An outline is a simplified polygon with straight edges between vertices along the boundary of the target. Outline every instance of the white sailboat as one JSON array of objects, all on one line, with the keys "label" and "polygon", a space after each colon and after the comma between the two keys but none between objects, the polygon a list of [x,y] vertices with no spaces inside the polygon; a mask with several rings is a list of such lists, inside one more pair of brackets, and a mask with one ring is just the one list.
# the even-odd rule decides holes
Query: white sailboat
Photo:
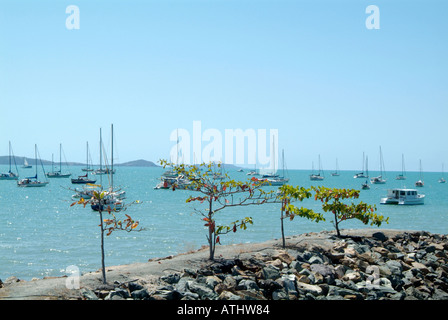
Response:
[{"label": "white sailboat", "polygon": [[[18,180],[19,175],[18,172],[17,166],[15,161],[15,157],[14,157],[11,145],[11,143],[9,140],[9,171],[6,173],[0,173],[0,180]],[[12,160],[14,160],[14,162],[16,170],[17,173],[12,172]]]},{"label": "white sailboat", "polygon": [[71,173],[62,173],[62,144],[60,144],[60,153],[59,170],[57,171],[54,170],[53,161],[53,154],[52,157],[52,171],[45,174],[49,178],[67,178],[71,176]]},{"label": "white sailboat", "polygon": [[22,167],[23,168],[32,168],[32,165],[29,164],[26,158],[24,158],[24,163]]},{"label": "white sailboat", "polygon": [[405,171],[404,155],[402,153],[402,173],[396,177],[396,180],[406,180]]},{"label": "white sailboat", "polygon": [[101,127],[100,130],[100,168],[96,170],[95,169],[92,173],[96,175],[104,175],[115,174],[115,169],[112,169],[108,168],[107,163],[107,158],[106,161],[106,165],[104,169],[103,170],[102,164],[103,146],[102,140]]},{"label": "white sailboat", "polygon": [[276,175],[275,177],[269,178],[267,180],[270,185],[275,186],[281,186],[289,182],[289,178],[286,178],[285,175],[285,169],[284,154],[284,150],[282,150],[282,162],[283,172],[283,176]]},{"label": "white sailboat", "polygon": [[376,177],[371,178],[371,183],[374,184],[384,184],[386,183],[386,179],[383,179],[384,169],[384,163],[381,149],[381,145],[380,147],[380,175]]},{"label": "white sailboat", "polygon": [[[319,156],[319,169],[318,174],[315,174],[314,171],[314,164],[312,164],[312,174],[310,176],[310,180],[313,181],[320,181],[324,180],[324,176],[321,163],[320,154]],[[322,171],[322,175],[321,177],[321,173]]]},{"label": "white sailboat", "polygon": [[[90,154],[88,140],[87,143],[87,152],[86,167],[81,169],[82,171],[86,172],[90,172],[94,170],[93,167],[92,158],[91,160]],[[89,165],[90,163],[90,167]]]},{"label": "white sailboat", "polygon": [[336,168],[335,172],[331,173],[332,176],[340,176],[339,172],[338,163],[338,159],[336,159]]},{"label": "white sailboat", "polygon": [[362,171],[354,175],[354,178],[367,178],[369,177],[364,174],[365,164],[365,155],[363,151],[363,158],[362,167]]},{"label": "white sailboat", "polygon": [[424,187],[424,184],[422,174],[422,170],[421,159],[420,162],[420,178],[415,184],[416,187]]},{"label": "white sailboat", "polygon": [[114,176],[113,174],[114,170],[113,166],[114,162],[113,157],[113,124],[111,124],[111,168],[109,171],[110,182],[109,189],[106,195],[103,199],[103,204],[97,203],[92,203],[91,208],[95,211],[104,210],[110,207],[112,211],[118,211],[122,210],[124,205],[122,200],[124,197],[125,191],[120,191],[114,190]]},{"label": "white sailboat", "polygon": [[78,178],[72,178],[71,181],[72,184],[93,184],[97,181],[89,178],[88,173],[91,171],[89,167],[89,159],[90,161],[89,154],[89,146],[87,141],[86,152],[86,169],[88,170],[81,169],[84,171],[86,171],[86,174],[81,176],[78,176]]},{"label": "white sailboat", "polygon": [[[30,177],[22,179],[17,182],[18,187],[42,187],[46,186],[49,182],[47,181],[43,181],[43,182],[38,180],[37,160],[38,155],[37,157],[38,152],[37,150],[37,146],[35,143],[35,169],[36,167],[35,175],[34,177]],[[42,168],[43,170],[43,165]]]}]

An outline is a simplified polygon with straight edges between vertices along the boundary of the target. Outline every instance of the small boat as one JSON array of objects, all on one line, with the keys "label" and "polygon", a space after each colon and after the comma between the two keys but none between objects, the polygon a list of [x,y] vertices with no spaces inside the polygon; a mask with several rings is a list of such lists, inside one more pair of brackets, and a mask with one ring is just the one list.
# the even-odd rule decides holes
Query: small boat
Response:
[{"label": "small boat", "polygon": [[48,178],[67,178],[71,176],[71,173],[62,173],[62,144],[60,144],[60,157],[59,166],[59,170],[57,171],[54,170],[53,161],[53,154],[52,157],[52,172],[45,173]]},{"label": "small boat", "polygon": [[386,183],[386,179],[383,179],[383,177],[384,163],[381,149],[381,145],[380,147],[380,175],[376,177],[371,178],[371,183],[374,184],[384,184]]},{"label": "small boat", "polygon": [[437,181],[440,183],[446,183],[446,181],[444,177],[444,167],[443,169],[444,165],[442,163],[442,177]]},{"label": "small boat", "polygon": [[402,153],[402,173],[397,176],[396,179],[397,180],[406,180],[405,173],[404,155]]},{"label": "small boat", "polygon": [[366,157],[366,173],[367,175],[366,180],[364,184],[362,184],[361,188],[364,190],[369,190],[370,188],[370,186],[368,182],[368,175],[369,177],[368,170],[368,157]]},{"label": "small boat", "polygon": [[92,179],[91,179],[87,176],[89,175],[87,173],[86,175],[78,176],[78,178],[72,178],[71,181],[72,184],[93,184],[97,181]]},{"label": "small boat", "polygon": [[365,160],[365,155],[363,151],[363,156],[362,171],[358,173],[357,172],[354,176],[355,179],[360,178],[367,178],[369,177],[364,174]]},{"label": "small boat", "polygon": [[[324,177],[321,163],[320,154],[319,157],[319,170],[317,174],[314,173],[314,164],[312,164],[312,174],[310,176],[310,180],[313,181],[320,181],[324,180]],[[321,177],[321,173],[322,171],[322,175]]]},{"label": "small boat", "polygon": [[340,176],[339,171],[338,165],[338,161],[336,158],[336,168],[335,172],[332,172],[331,175],[334,176]]},{"label": "small boat", "polygon": [[421,159],[420,162],[420,178],[415,184],[416,187],[424,187],[424,184],[422,176],[422,170]]},{"label": "small boat", "polygon": [[368,180],[366,180],[365,183],[362,184],[361,187],[363,190],[368,190],[370,189],[370,185],[368,184]]},{"label": "small boat", "polygon": [[[9,142],[9,171],[6,173],[0,173],[0,180],[18,180],[19,175],[18,174],[17,166],[15,160],[15,158],[12,151],[11,142]],[[17,173],[12,172],[12,160],[13,158],[16,169]]]},{"label": "small boat", "polygon": [[251,171],[250,171],[245,175],[260,175],[256,172],[258,171],[253,170]]},{"label": "small boat", "polygon": [[272,177],[267,178],[265,181],[272,186],[281,186],[289,182],[290,179],[285,177],[285,167],[284,154],[284,150],[282,150],[282,164],[283,176],[276,175]]},{"label": "small boat", "polygon": [[35,160],[36,158],[35,165],[36,169],[35,176],[22,179],[16,182],[19,187],[42,187],[46,186],[49,182],[47,181],[43,181],[43,182],[38,180],[37,163],[37,145],[35,145]]},{"label": "small boat", "polygon": [[23,168],[32,168],[32,165],[29,165],[29,164],[26,158],[24,158],[24,163],[22,167]]},{"label": "small boat", "polygon": [[[85,172],[89,172],[94,171],[92,161],[90,156],[89,147],[88,141],[87,140],[86,147],[87,151],[86,162],[86,167],[81,169],[81,170]],[[90,168],[89,164],[90,162],[91,166]]]},{"label": "small boat", "polygon": [[388,204],[409,205],[420,205],[424,204],[425,195],[418,193],[416,189],[405,189],[397,188],[388,190],[388,195],[380,200],[380,204]]}]

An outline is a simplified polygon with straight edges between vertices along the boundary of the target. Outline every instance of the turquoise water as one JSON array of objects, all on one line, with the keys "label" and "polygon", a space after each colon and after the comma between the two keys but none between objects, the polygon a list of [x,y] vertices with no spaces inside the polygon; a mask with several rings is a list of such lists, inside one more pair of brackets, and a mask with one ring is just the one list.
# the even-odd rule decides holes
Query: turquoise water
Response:
[{"label": "turquoise water", "polygon": [[[72,191],[67,188],[74,188],[69,179],[50,179],[50,184],[42,188],[18,188],[15,181],[0,181],[0,280],[13,275],[26,280],[48,276],[62,276],[68,266],[75,265],[83,272],[95,271],[101,267],[100,248],[99,215],[88,207],[76,206],[70,207]],[[146,230],[138,232],[117,231],[105,239],[106,265],[115,265],[146,261],[151,258],[167,256],[199,248],[206,243],[206,231],[199,215],[193,211],[200,205],[184,202],[191,191],[154,190],[163,168],[140,168],[118,167],[113,182],[127,191],[127,201],[140,200],[141,204],[131,206],[126,212],[141,224]],[[372,185],[370,190],[362,191],[358,200],[377,205],[378,213],[389,217],[389,224],[383,224],[381,228],[421,230],[437,233],[447,233],[448,219],[448,184],[439,184],[440,173],[424,173],[425,187],[418,190],[426,195],[424,206],[387,206],[379,205],[380,198],[386,194],[388,188],[408,186],[412,188],[419,177],[418,172],[408,172],[406,181],[395,180],[396,172],[386,172],[388,182],[384,185]],[[233,209],[229,207],[218,214],[218,224],[251,216],[255,222],[246,230],[222,236],[220,241],[224,244],[247,242],[257,242],[280,237],[279,205],[270,204]],[[288,170],[290,184],[306,186],[317,185],[360,189],[363,179],[353,179],[354,171],[342,171],[340,177],[332,177],[327,171],[325,181],[313,182],[308,179],[310,171]],[[327,221],[316,223],[301,219],[285,222],[285,232],[289,235],[322,230],[333,230],[331,215],[326,215]],[[366,228],[361,222],[353,220],[342,223],[340,228]],[[313,200],[305,200],[303,206],[319,211],[319,204]],[[236,179],[245,180],[249,177],[244,173],[228,171]],[[33,169],[20,169],[21,177],[34,175]],[[82,174],[81,167],[71,167],[72,177]],[[7,172],[8,166],[0,166],[0,172]],[[371,176],[376,176],[377,172],[371,172]]]}]

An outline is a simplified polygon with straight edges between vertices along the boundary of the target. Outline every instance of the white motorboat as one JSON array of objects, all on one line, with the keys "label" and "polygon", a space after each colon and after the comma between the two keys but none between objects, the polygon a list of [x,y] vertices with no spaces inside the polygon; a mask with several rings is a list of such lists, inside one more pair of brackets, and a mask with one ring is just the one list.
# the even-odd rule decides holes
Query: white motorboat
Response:
[{"label": "white motorboat", "polygon": [[405,189],[397,188],[388,190],[388,194],[385,198],[381,198],[380,204],[388,204],[409,205],[419,205],[424,204],[425,195],[418,193],[416,189]]}]

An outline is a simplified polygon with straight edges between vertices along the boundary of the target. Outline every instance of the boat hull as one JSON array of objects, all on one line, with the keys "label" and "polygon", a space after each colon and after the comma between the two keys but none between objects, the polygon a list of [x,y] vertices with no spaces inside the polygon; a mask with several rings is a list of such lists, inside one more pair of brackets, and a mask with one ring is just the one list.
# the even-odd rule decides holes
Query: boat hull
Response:
[{"label": "boat hull", "polygon": [[42,187],[46,186],[49,182],[33,181],[27,181],[29,182],[24,181],[20,180],[22,181],[18,181],[17,184],[20,187]]}]

